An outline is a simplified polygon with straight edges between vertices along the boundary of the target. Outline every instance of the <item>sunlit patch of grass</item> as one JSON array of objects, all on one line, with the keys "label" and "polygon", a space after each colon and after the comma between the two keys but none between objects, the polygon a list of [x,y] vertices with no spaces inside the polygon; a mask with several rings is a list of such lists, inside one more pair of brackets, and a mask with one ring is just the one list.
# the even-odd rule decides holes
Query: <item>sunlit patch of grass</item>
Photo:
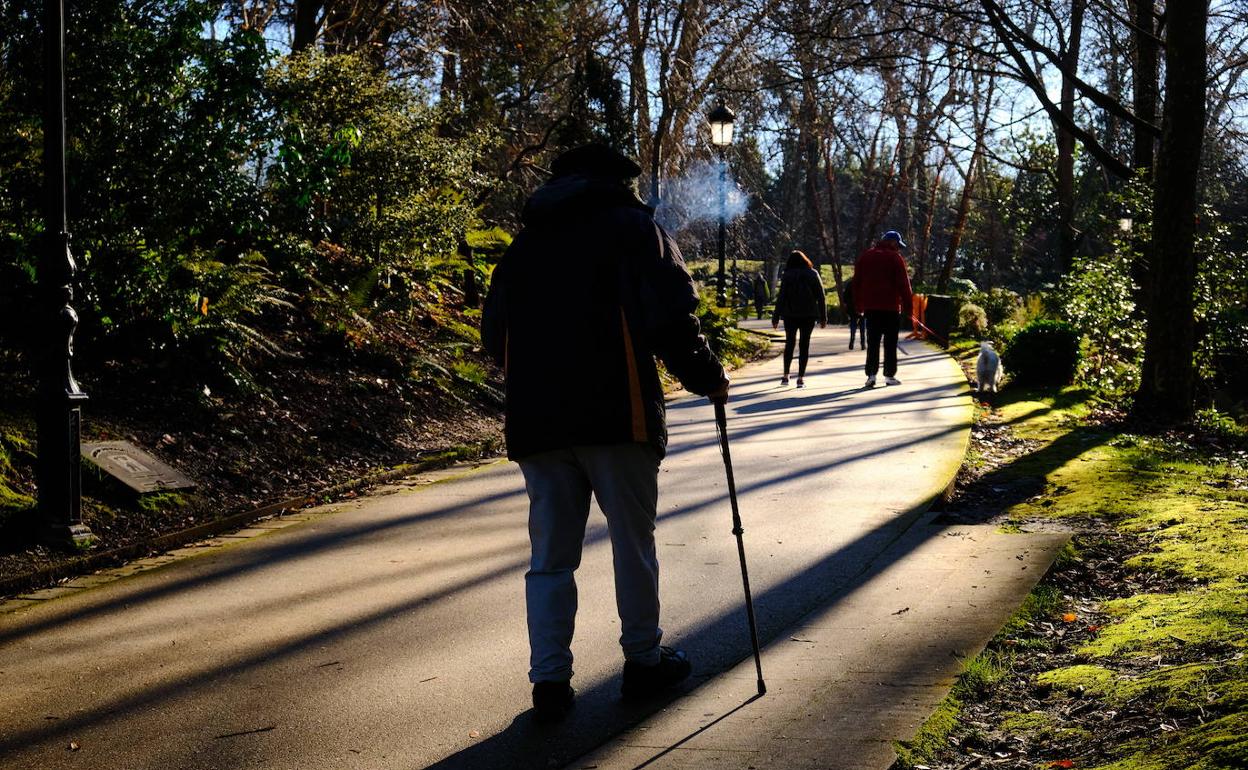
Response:
[{"label": "sunlit patch of grass", "polygon": [[[1116,744],[1097,744],[1097,755],[1113,758],[1096,770],[1209,770],[1248,766],[1248,581],[1248,499],[1233,468],[1157,437],[1120,434],[1084,423],[1091,407],[1086,393],[1069,387],[1060,391],[1007,391],[998,403],[999,414],[1020,436],[1045,443],[1004,470],[1005,474],[1044,478],[1045,492],[1005,510],[1010,520],[1085,519],[1097,527],[1109,526],[1146,544],[1143,550],[1122,564],[1129,570],[1168,578],[1168,587],[1101,602],[1097,611],[1104,618],[1094,635],[1075,651],[1078,663],[1040,672],[1034,684],[1060,694],[1073,691],[1102,700],[1108,708],[1130,707],[1188,719]],[[966,688],[952,694],[915,740],[898,748],[911,767],[946,747],[946,738],[976,687],[992,688],[993,661],[978,662]],[[1014,713],[1003,714],[1000,729],[1068,746],[1075,757],[1088,748],[1068,739],[1083,727],[1069,727],[1051,713]],[[1029,623],[1060,616],[1067,601],[1056,587],[1041,583],[998,635],[998,640],[1016,635],[1025,639]],[[1059,555],[1057,569],[1069,569],[1082,558],[1073,548]],[[1013,645],[1016,655],[1028,655],[1025,643]]]}]

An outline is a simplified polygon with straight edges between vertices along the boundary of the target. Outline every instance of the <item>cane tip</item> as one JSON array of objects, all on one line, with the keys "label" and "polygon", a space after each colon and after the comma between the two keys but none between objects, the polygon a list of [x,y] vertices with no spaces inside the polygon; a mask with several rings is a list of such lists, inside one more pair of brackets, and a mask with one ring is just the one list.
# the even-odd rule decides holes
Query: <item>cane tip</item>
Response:
[{"label": "cane tip", "polygon": [[757,682],[757,687],[758,695],[762,696],[766,694],[767,690],[764,680],[760,679]]}]

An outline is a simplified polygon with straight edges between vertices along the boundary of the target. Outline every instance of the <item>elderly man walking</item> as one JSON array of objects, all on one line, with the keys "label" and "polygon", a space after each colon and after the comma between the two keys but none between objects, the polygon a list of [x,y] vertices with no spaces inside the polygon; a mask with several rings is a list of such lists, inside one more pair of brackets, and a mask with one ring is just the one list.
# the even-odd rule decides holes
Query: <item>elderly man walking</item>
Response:
[{"label": "elderly man walking", "polygon": [[874,388],[880,364],[880,346],[883,341],[884,351],[883,374],[888,385],[901,385],[897,377],[897,343],[901,312],[908,312],[912,304],[912,290],[905,261],[900,250],[906,246],[898,232],[890,230],[884,234],[878,243],[858,257],[852,281],[852,293],[857,312],[865,316],[867,352],[865,371],[867,378],[865,387]]},{"label": "elderly man walking", "polygon": [[524,225],[494,272],[483,315],[482,338],[487,351],[504,367],[506,388],[505,432],[509,457],[520,464],[529,498],[530,568],[526,575],[526,600],[534,710],[539,720],[559,719],[574,701],[572,641],[577,605],[575,571],[579,565],[592,493],[606,517],[612,546],[623,658],[622,695],[630,699],[651,696],[687,678],[692,668],[684,652],[660,645],[658,567],[655,539],[658,470],[667,442],[663,393],[656,367],[656,358],[691,391],[723,403],[727,397],[729,379],[699,330],[696,292],[677,247],[628,185],[641,172],[638,164],[604,145],[590,144],[567,152],[553,162],[551,180],[530,197],[523,212]]}]

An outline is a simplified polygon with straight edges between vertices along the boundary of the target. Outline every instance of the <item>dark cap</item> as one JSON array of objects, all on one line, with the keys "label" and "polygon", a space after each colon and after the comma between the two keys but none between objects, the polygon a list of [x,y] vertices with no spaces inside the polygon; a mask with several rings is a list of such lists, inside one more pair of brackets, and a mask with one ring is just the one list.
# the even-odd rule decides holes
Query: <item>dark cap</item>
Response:
[{"label": "dark cap", "polygon": [[553,161],[551,169],[554,178],[574,174],[621,179],[630,179],[640,176],[641,168],[637,163],[613,148],[601,143],[590,143],[564,152]]},{"label": "dark cap", "polygon": [[899,232],[894,230],[889,230],[882,236],[882,240],[887,241],[896,241],[900,247],[905,248],[907,246],[903,240]]}]

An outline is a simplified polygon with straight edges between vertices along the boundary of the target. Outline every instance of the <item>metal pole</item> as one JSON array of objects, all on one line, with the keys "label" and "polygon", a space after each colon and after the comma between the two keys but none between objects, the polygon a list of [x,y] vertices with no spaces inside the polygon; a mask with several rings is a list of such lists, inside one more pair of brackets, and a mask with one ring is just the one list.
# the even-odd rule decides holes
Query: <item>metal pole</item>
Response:
[{"label": "metal pole", "polygon": [[727,192],[726,188],[727,174],[727,159],[721,154],[720,195],[720,205],[718,255],[717,304],[722,307],[726,305],[725,282],[726,227],[726,204]]},{"label": "metal pole", "polygon": [[94,536],[82,522],[80,448],[81,404],[87,400],[72,374],[73,337],[79,320],[72,306],[75,265],[69,246],[66,207],[64,86],[64,0],[44,0],[45,73],[44,152],[45,180],[45,245],[37,276],[42,338],[38,353],[39,392],[37,399],[38,460],[36,470],[39,512],[45,539],[73,547],[84,547],[94,541]]},{"label": "metal pole", "polygon": [[742,576],[747,618],[757,673],[757,692],[760,697],[766,693],[766,687],[761,667],[761,656],[746,562],[746,558],[743,541],[743,527],[740,517],[727,433],[726,409],[723,403],[715,403],[714,407],[717,429],[719,436],[722,456],[724,461],[733,523],[733,530],[737,543]]}]

